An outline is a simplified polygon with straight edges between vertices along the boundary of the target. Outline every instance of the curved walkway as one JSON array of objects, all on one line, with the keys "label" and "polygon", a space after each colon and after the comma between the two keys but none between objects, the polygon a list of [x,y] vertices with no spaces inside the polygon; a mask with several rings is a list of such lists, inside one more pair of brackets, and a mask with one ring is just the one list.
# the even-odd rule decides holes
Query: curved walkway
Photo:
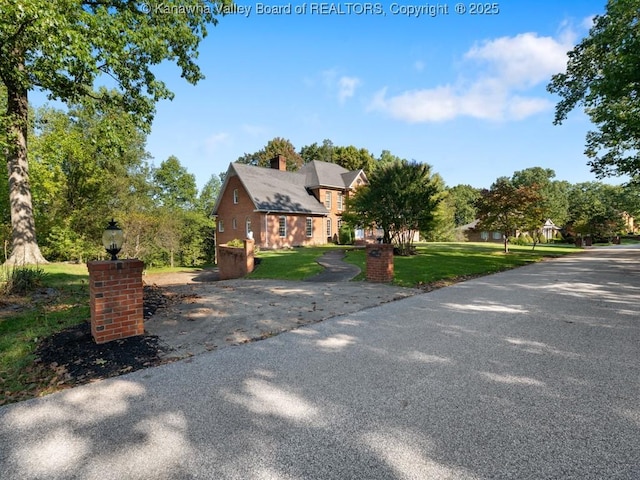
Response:
[{"label": "curved walkway", "polygon": [[308,282],[346,282],[351,280],[360,273],[361,270],[355,265],[345,262],[342,260],[345,256],[345,250],[333,250],[328,252],[327,252],[321,257],[317,261],[325,270],[316,275],[305,280]]}]

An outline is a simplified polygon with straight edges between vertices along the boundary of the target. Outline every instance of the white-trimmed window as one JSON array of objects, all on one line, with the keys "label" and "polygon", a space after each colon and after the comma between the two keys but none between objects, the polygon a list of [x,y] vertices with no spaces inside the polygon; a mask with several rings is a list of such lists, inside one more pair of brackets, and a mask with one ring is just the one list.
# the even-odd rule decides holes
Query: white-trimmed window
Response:
[{"label": "white-trimmed window", "polygon": [[495,231],[494,233],[493,231],[493,239],[496,240],[502,239],[502,235],[501,232],[499,232]]},{"label": "white-trimmed window", "polygon": [[327,232],[327,237],[332,237],[332,223],[330,217],[329,219],[328,217],[326,227],[327,225],[326,234]]},{"label": "white-trimmed window", "polygon": [[233,217],[232,220],[232,229],[235,230],[237,229],[237,221],[235,217]]},{"label": "white-trimmed window", "polygon": [[331,209],[331,191],[326,191],[325,194],[325,200],[324,204],[327,209]]},{"label": "white-trimmed window", "polygon": [[311,217],[307,217],[306,220],[306,236],[308,237],[312,237],[313,235],[313,218]]},{"label": "white-trimmed window", "polygon": [[488,240],[489,236],[489,232],[484,231],[482,232],[481,233],[481,239],[484,240]]},{"label": "white-trimmed window", "polygon": [[286,237],[286,216],[280,216],[279,219],[279,236],[282,237]]},{"label": "white-trimmed window", "polygon": [[343,194],[342,192],[338,192],[337,195],[337,207],[338,211],[342,211],[344,207],[344,203]]},{"label": "white-trimmed window", "polygon": [[338,218],[337,223],[337,229],[339,233],[341,229],[342,228],[343,222],[342,218]]},{"label": "white-trimmed window", "polygon": [[233,192],[233,203],[238,205],[239,197],[238,189],[234,189]]},{"label": "white-trimmed window", "polygon": [[224,225],[223,220],[218,220],[218,231],[222,233],[223,231],[224,233]]},{"label": "white-trimmed window", "polygon": [[251,218],[249,217],[247,217],[245,222],[246,230],[246,234],[248,238],[251,231],[252,233],[251,222]]}]

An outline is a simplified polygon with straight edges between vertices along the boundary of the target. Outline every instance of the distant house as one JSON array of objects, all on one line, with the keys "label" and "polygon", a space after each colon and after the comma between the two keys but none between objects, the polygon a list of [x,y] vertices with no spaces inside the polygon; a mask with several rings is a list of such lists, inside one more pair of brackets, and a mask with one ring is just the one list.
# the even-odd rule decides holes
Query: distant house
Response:
[{"label": "distant house", "polygon": [[[468,224],[458,227],[458,229],[465,237],[469,242],[488,242],[503,243],[503,233],[498,231],[490,231],[478,229],[479,220],[475,220]],[[547,241],[554,239],[557,232],[562,230],[554,224],[552,220],[547,219],[541,229],[543,235]],[[519,231],[515,231],[516,236],[521,233]]]},{"label": "distant house", "polygon": [[251,233],[257,245],[263,248],[276,248],[324,244],[337,240],[347,199],[357,187],[368,183],[363,170],[350,171],[336,164],[314,161],[307,163],[298,172],[287,172],[285,156],[280,155],[271,160],[271,168],[258,167],[237,163],[230,164],[213,212],[217,219],[217,243],[222,244],[237,238],[245,238]]},{"label": "distant house", "polygon": [[547,241],[553,240],[556,236],[556,234],[562,229],[556,226],[551,219],[547,219],[545,223],[542,227],[542,234]]},{"label": "distant house", "polygon": [[459,227],[456,229],[461,232],[468,241],[473,242],[488,242],[503,243],[503,236],[502,232],[496,231],[489,231],[478,229],[479,220],[473,220],[475,221]]}]

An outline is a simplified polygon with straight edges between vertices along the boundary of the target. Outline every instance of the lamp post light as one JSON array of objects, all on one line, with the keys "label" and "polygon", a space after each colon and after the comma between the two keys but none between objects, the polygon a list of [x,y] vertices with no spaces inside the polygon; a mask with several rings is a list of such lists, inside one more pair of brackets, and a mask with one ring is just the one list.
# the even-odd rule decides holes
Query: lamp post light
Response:
[{"label": "lamp post light", "polygon": [[102,243],[106,250],[111,256],[112,261],[117,261],[117,255],[121,250],[124,238],[123,232],[113,218],[112,218],[104,232],[102,238]]}]

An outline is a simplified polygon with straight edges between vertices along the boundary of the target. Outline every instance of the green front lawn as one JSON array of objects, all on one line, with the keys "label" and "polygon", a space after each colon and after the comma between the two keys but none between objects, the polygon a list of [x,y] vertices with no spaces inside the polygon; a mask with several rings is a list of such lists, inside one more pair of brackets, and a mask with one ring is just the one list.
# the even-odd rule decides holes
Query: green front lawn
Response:
[{"label": "green front lawn", "polygon": [[43,377],[43,370],[34,365],[34,353],[39,341],[67,327],[89,320],[90,316],[87,266],[61,263],[38,266],[45,272],[41,288],[55,289],[39,295],[20,297],[2,297],[3,307],[0,311],[0,394],[0,405],[6,403],[23,399],[55,389],[55,385],[49,385],[47,376]]},{"label": "green front lawn", "polygon": [[[502,244],[480,243],[466,243],[432,243],[417,245],[417,255],[404,257],[394,256],[394,283],[401,286],[412,287],[441,280],[452,280],[458,278],[492,273],[536,262],[543,258],[563,255],[581,251],[572,245],[539,245],[532,251],[530,246],[509,246],[510,254],[504,254]],[[366,259],[364,250],[352,250],[347,253],[346,261],[357,264],[364,273]],[[364,278],[363,272],[357,279]]]},{"label": "green front lawn", "polygon": [[[572,245],[539,245],[532,251],[530,246],[510,246],[511,253],[507,254],[503,253],[501,244],[482,243],[430,243],[418,245],[418,254],[410,257],[394,257],[395,284],[409,287],[441,280],[453,279],[473,275],[486,274],[520,266],[538,261],[545,257],[557,256],[580,251]],[[323,269],[315,262],[321,255],[330,249],[341,248],[348,250],[345,260],[358,266],[364,273],[365,269],[365,249],[355,249],[349,246],[324,246],[322,247],[308,247],[277,251],[261,251],[256,257],[261,259],[261,263],[249,277],[260,278],[294,280],[302,280],[318,273]],[[364,279],[363,272],[355,280]]]},{"label": "green front lawn", "polygon": [[285,250],[261,250],[256,256],[261,262],[249,276],[248,278],[265,279],[302,280],[312,276],[322,271],[324,269],[315,261],[326,252],[338,248],[344,248],[344,246],[338,246],[329,245],[317,247],[303,247]]}]

